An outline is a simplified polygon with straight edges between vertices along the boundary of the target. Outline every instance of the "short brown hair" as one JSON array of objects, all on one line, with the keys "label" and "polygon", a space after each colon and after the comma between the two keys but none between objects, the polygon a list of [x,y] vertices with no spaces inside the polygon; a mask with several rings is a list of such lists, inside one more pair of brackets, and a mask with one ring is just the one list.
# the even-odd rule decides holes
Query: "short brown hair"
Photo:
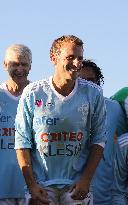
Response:
[{"label": "short brown hair", "polygon": [[51,47],[50,52],[50,56],[53,54],[58,53],[59,55],[60,49],[63,43],[68,42],[70,42],[76,45],[84,47],[83,46],[83,41],[77,37],[73,35],[64,35],[59,38],[55,39]]}]

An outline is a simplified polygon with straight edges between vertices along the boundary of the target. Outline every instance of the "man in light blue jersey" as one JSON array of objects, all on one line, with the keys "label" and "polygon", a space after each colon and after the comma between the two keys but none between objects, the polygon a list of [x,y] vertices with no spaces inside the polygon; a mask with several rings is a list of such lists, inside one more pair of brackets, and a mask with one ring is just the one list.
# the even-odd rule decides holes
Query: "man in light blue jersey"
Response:
[{"label": "man in light blue jersey", "polygon": [[[105,98],[106,107],[107,111],[107,126],[106,124],[107,132],[107,142],[104,151],[103,157],[100,162],[97,168],[94,178],[93,182],[94,186],[93,188],[94,198],[94,205],[111,205],[112,203],[112,194],[114,175],[113,167],[114,155],[114,134],[117,132],[119,136],[121,133],[125,132],[126,128],[125,121],[125,116],[119,104],[115,101],[113,101],[107,98]],[[89,60],[84,60],[83,63],[80,76],[86,80],[92,81],[100,86],[104,84],[104,77],[101,70],[93,61]]]},{"label": "man in light blue jersey", "polygon": [[[113,201],[113,205],[128,205],[128,133],[126,133],[122,135],[118,139],[116,147],[116,151],[114,167],[114,182]],[[116,100],[119,102],[123,109],[126,115],[126,120],[128,124],[128,87],[125,87],[116,92],[111,98]]]},{"label": "man in light blue jersey", "polygon": [[7,48],[5,55],[4,62],[5,69],[8,73],[8,80],[0,85],[0,205],[24,205],[25,202],[24,189],[25,182],[18,164],[16,157],[16,152],[14,149],[14,143],[15,129],[14,125],[18,102],[21,94],[24,88],[29,82],[27,78],[31,68],[32,56],[30,49],[24,45],[18,44],[14,44]]},{"label": "man in light blue jersey", "polygon": [[115,162],[114,171],[114,184],[113,201],[113,205],[128,205],[128,133],[125,133],[118,138],[116,146]]},{"label": "man in light blue jersey", "polygon": [[106,117],[106,112],[104,104],[104,100],[101,89],[98,86],[88,82],[83,81],[77,78],[81,69],[83,57],[83,42],[78,37],[71,35],[66,35],[55,40],[52,45],[50,52],[51,61],[55,67],[54,75],[48,79],[41,80],[26,87],[23,93],[19,103],[16,119],[16,137],[15,146],[19,163],[27,184],[31,198],[31,203],[35,205],[36,204],[45,205],[49,204],[54,205],[76,205],[92,205],[93,203],[91,188],[91,181],[102,154],[106,139],[106,131],[105,127]]}]

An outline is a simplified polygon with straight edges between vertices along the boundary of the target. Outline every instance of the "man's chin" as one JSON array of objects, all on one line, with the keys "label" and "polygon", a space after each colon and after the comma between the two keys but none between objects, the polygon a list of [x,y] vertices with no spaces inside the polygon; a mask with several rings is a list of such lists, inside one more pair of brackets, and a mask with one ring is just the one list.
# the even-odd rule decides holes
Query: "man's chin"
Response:
[{"label": "man's chin", "polygon": [[68,80],[75,80],[79,77],[79,73],[75,72],[71,72],[67,74],[70,74],[68,76]]},{"label": "man's chin", "polygon": [[16,76],[14,77],[13,78],[14,82],[19,83],[17,84],[21,83],[26,82],[27,78],[24,76]]}]

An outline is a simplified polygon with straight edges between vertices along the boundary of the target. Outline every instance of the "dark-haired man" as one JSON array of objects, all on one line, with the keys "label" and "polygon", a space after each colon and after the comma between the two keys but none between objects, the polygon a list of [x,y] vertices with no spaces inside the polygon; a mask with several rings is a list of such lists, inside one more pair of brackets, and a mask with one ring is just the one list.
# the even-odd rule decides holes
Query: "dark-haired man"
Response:
[{"label": "dark-haired man", "polygon": [[[94,205],[111,205],[112,203],[113,197],[112,192],[113,188],[114,172],[114,165],[113,167],[114,161],[114,151],[115,147],[114,142],[115,133],[119,135],[126,131],[125,115],[124,114],[120,106],[117,102],[107,98],[105,98],[105,101],[107,113],[107,122],[106,126],[107,134],[107,142],[104,150],[103,157],[100,162],[97,168],[94,178],[93,182],[94,186],[93,187]],[[104,84],[104,77],[102,73],[102,70],[93,61],[89,60],[83,60],[83,65],[80,74],[81,78],[83,78],[88,81],[91,81],[96,84],[100,86]]]}]

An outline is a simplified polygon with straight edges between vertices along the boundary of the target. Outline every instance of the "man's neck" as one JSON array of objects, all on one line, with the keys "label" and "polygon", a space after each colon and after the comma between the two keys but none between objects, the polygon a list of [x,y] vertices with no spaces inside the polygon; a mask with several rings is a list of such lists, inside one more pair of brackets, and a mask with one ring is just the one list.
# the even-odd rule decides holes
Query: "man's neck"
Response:
[{"label": "man's neck", "polygon": [[7,90],[13,95],[16,96],[16,97],[21,95],[23,91],[23,90],[29,83],[29,81],[27,80],[22,83],[18,83],[14,81],[10,78],[10,79],[7,80],[6,83]]},{"label": "man's neck", "polygon": [[75,84],[75,80],[71,80],[62,78],[60,76],[54,75],[52,81],[52,83],[54,87],[57,92],[64,96],[68,96],[72,91],[74,88]]}]

